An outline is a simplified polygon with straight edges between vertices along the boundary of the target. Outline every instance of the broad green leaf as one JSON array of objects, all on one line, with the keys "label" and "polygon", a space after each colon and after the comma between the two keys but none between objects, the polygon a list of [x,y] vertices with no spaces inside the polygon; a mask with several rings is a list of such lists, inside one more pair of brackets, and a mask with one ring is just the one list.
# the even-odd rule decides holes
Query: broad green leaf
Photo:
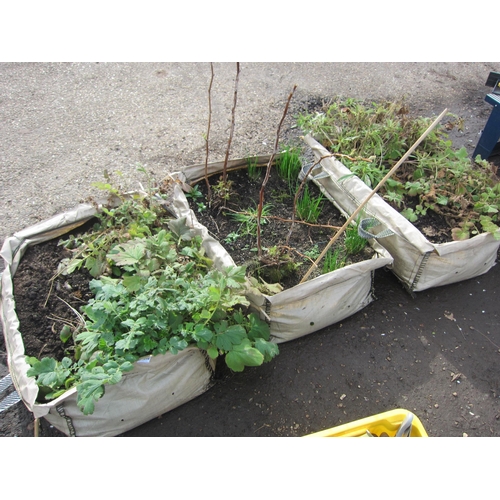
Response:
[{"label": "broad green leaf", "polygon": [[144,279],[140,276],[136,275],[131,275],[133,276],[124,276],[123,279],[123,285],[131,292],[136,292],[141,289],[142,284]]},{"label": "broad green leaf", "polygon": [[64,343],[65,343],[70,339],[72,335],[72,331],[70,326],[66,324],[61,328],[60,335],[59,334],[60,340]]},{"label": "broad green leaf", "polygon": [[250,327],[248,334],[248,337],[253,340],[260,338],[265,340],[269,340],[270,336],[270,327],[267,322],[262,320],[254,313],[249,315]]},{"label": "broad green leaf", "polygon": [[226,353],[225,359],[227,366],[234,371],[239,372],[243,371],[245,366],[260,366],[264,361],[264,355],[257,349],[251,346],[250,342],[246,338],[245,341],[235,347],[233,351]]},{"label": "broad green leaf", "polygon": [[201,339],[207,342],[211,342],[213,338],[214,334],[213,333],[210,329],[205,327],[202,325],[196,325],[195,330],[193,335],[193,339],[197,341]]},{"label": "broad green leaf", "polygon": [[218,349],[214,347],[211,347],[207,349],[207,353],[211,359],[215,359],[217,358],[219,354]]},{"label": "broad green leaf", "polygon": [[437,195],[436,202],[439,204],[445,206],[448,204],[449,200],[449,198],[445,196],[441,195],[439,195],[438,197]]},{"label": "broad green leaf", "polygon": [[169,349],[172,354],[176,354],[180,351],[185,350],[183,349],[187,348],[188,344],[185,340],[180,338],[176,336],[175,336],[170,339],[169,344]]}]

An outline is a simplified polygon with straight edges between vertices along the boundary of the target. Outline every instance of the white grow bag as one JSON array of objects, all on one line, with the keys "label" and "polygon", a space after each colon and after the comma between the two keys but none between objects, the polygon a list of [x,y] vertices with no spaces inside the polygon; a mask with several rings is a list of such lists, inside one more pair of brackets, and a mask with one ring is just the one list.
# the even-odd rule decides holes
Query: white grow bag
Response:
[{"label": "white grow bag", "polygon": [[[495,263],[500,242],[487,232],[463,241],[455,241],[439,244],[433,244],[410,222],[387,203],[376,193],[365,206],[364,213],[366,217],[376,218],[384,227],[392,230],[394,234],[377,241],[390,253],[394,260],[391,269],[409,291],[420,291],[465,280],[486,273]],[[308,177],[314,181],[325,195],[348,217],[355,211],[371,192],[371,189],[340,162],[330,155],[327,149],[317,142],[312,136],[308,135],[303,139],[313,151],[316,163],[321,160]],[[376,227],[370,232],[377,233]]]},{"label": "white grow bag", "polygon": [[[280,343],[293,340],[339,322],[361,310],[373,301],[373,275],[375,270],[391,264],[393,259],[382,247],[376,246],[377,253],[375,258],[347,266],[343,268],[317,277],[271,296],[250,292],[246,295],[253,307],[259,312],[262,319],[266,319],[270,324],[272,340],[276,343]],[[175,196],[175,209],[179,217],[185,217],[211,240],[211,244],[215,245],[217,241],[208,235],[208,230],[198,222],[181,188],[177,184]],[[204,179],[205,165],[188,166],[172,175],[182,182],[192,185]],[[220,243],[217,243],[217,253],[221,261],[228,265],[235,265],[233,259]],[[247,159],[239,159],[228,162],[227,171],[247,167]],[[223,161],[208,164],[208,175],[222,173]],[[270,157],[258,157],[257,165],[265,165]]]},{"label": "white grow bag", "polygon": [[15,308],[15,298],[13,292],[13,278],[27,247],[61,236],[92,218],[97,210],[91,205],[84,204],[17,233],[5,240],[1,252],[5,267],[1,277],[1,317],[6,346],[9,369],[14,386],[25,405],[33,414],[35,418],[43,417],[64,434],[72,436],[115,436],[142,424],[185,403],[203,393],[211,387],[216,363],[209,359],[204,352],[195,347],[189,347],[175,355],[169,354],[146,357],[136,362],[133,370],[125,374],[119,383],[105,386],[105,394],[96,402],[94,414],[84,415],[76,404],[76,389],[70,389],[57,399],[45,404],[36,403],[38,388],[34,378],[26,376],[29,366],[26,362],[21,330]]}]

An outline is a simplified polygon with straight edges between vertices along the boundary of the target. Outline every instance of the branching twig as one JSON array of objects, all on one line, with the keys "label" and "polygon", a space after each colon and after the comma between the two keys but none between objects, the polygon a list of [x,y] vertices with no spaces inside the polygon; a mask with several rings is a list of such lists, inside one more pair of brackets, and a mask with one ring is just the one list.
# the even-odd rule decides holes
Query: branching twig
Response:
[{"label": "branching twig", "polygon": [[284,245],[280,245],[279,248],[287,249],[296,253],[300,256],[305,259],[307,259],[313,264],[314,264],[314,260],[308,256],[302,253],[295,249],[295,248]]},{"label": "branching twig", "polygon": [[236,68],[236,73],[234,94],[234,98],[232,112],[232,118],[231,123],[230,134],[223,167],[223,182],[225,185],[227,178],[227,166],[230,150],[234,130],[235,122],[235,113],[237,101],[237,96],[239,76],[240,70],[239,63],[238,61]]},{"label": "branching twig", "polygon": [[[277,220],[281,222],[288,223],[296,223],[313,227],[331,229],[336,229],[336,230],[340,229],[340,226],[335,226],[327,224],[317,224],[311,223],[304,221],[298,220],[298,221],[290,219],[285,219],[278,216],[267,215],[260,218],[262,219],[272,219]],[[241,211],[234,210],[227,207],[223,210],[238,214],[247,215],[254,215],[249,212]],[[212,217],[212,222],[216,223],[215,221]]]},{"label": "branching twig", "polygon": [[499,346],[495,343],[488,337],[483,333],[474,327],[472,326],[469,327],[469,328],[474,331],[478,332],[479,333],[498,349],[500,350],[500,346]]},{"label": "branching twig", "polygon": [[272,166],[277,149],[278,150],[281,127],[287,114],[289,105],[292,97],[295,91],[297,86],[295,84],[292,90],[288,97],[284,112],[279,124],[276,135],[275,146],[272,154],[267,165],[265,177],[262,184],[259,197],[259,202],[257,214],[257,239],[258,257],[261,258],[262,256],[261,237],[261,218],[264,202],[264,191],[270,175],[271,166]]}]

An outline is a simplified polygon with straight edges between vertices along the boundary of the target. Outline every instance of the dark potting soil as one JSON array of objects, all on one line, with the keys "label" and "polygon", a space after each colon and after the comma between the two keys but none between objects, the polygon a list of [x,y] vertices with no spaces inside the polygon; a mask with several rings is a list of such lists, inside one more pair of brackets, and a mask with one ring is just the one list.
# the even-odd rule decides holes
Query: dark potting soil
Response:
[{"label": "dark potting soil", "polygon": [[[217,197],[216,185],[222,180],[218,175],[211,176],[209,180],[211,188],[211,204],[207,199],[208,189],[204,179],[197,184],[199,191],[203,194],[203,198],[194,199],[188,196],[190,206],[200,223],[204,225],[214,237],[222,243],[237,265],[246,265],[248,273],[269,283],[279,282],[285,289],[297,285],[313,264],[326,245],[344,224],[346,220],[335,206],[323,195],[315,184],[307,182],[307,187],[312,198],[322,197],[320,217],[314,222],[307,222],[294,214],[295,188],[291,189],[286,181],[279,177],[276,171],[272,172],[264,188],[264,206],[269,206],[268,216],[261,216],[261,256],[259,260],[257,232],[256,227],[252,233],[247,234],[245,223],[236,220],[236,216],[252,213],[256,214],[265,172],[265,168],[261,168],[260,176],[255,181],[250,178],[246,169],[229,172],[227,178],[231,186],[231,192],[226,202]],[[372,258],[374,253],[368,244],[361,252],[347,257],[346,265]],[[330,250],[340,249],[344,253],[344,232]],[[323,265],[321,261],[310,277],[321,274]]]},{"label": "dark potting soil", "polygon": [[[62,259],[70,256],[70,252],[58,244],[58,238],[28,248],[13,278],[14,294],[16,305],[16,311],[20,324],[26,355],[40,358],[48,356],[61,360],[72,347],[71,339],[64,345],[58,335],[65,324],[78,324],[78,318],[75,311],[80,312],[80,307],[88,302],[92,296],[88,285],[92,277],[84,268],[69,275],[57,275],[57,268]],[[84,225],[78,232],[85,231],[88,226]]]}]

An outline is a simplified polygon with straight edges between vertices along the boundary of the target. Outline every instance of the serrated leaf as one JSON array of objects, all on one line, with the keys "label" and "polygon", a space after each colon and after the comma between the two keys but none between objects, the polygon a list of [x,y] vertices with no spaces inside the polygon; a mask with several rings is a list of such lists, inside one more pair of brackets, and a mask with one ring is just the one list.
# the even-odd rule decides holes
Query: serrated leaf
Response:
[{"label": "serrated leaf", "polygon": [[128,333],[123,336],[124,337],[115,343],[115,348],[119,350],[130,350],[136,347],[138,341],[137,336],[143,333],[139,331],[134,331]]},{"label": "serrated leaf", "polygon": [[246,336],[246,331],[244,327],[240,325],[232,325],[227,328],[224,332],[217,334],[216,339],[216,345],[220,350],[228,352],[232,350],[234,346],[240,344]]},{"label": "serrated leaf", "polygon": [[453,241],[461,241],[466,240],[470,238],[470,232],[465,228],[452,228],[451,233]]},{"label": "serrated leaf", "polygon": [[485,216],[481,216],[480,219],[481,225],[484,231],[489,232],[494,234],[495,233],[499,230],[499,228],[490,218]]},{"label": "serrated leaf", "polygon": [[101,398],[104,393],[104,389],[102,381],[95,379],[91,379],[93,380],[88,380],[78,385],[77,386],[77,404],[80,409],[84,415],[88,415],[93,413],[95,409],[95,405],[94,402]]},{"label": "serrated leaf", "polygon": [[401,215],[402,215],[411,222],[414,222],[418,220],[418,217],[413,210],[414,209],[409,208],[401,211]]},{"label": "serrated leaf", "polygon": [[94,278],[96,278],[100,276],[105,268],[106,264],[105,260],[98,257],[89,256],[85,261],[85,267]]},{"label": "serrated leaf", "polygon": [[117,265],[122,266],[127,266],[134,265],[140,262],[145,253],[145,247],[143,243],[139,243],[132,241],[114,247],[108,254],[108,258],[114,261]]},{"label": "serrated leaf", "polygon": [[279,348],[277,344],[267,341],[263,339],[257,339],[255,342],[255,348],[259,350],[263,354],[265,363],[269,361],[279,354]]},{"label": "serrated leaf", "polygon": [[78,258],[68,259],[70,258],[64,258],[60,263],[58,267],[58,271],[62,273],[60,274],[66,275],[70,274],[77,270],[83,265],[84,259]]},{"label": "serrated leaf", "polygon": [[173,219],[168,222],[168,225],[171,231],[179,238],[186,241],[190,240],[197,234],[194,230],[187,226],[186,221],[186,216],[178,219]]},{"label": "serrated leaf", "polygon": [[136,292],[141,289],[142,283],[143,283],[143,279],[141,276],[137,275],[133,275],[131,276],[124,276],[123,279],[123,284],[125,288],[131,292]]}]

